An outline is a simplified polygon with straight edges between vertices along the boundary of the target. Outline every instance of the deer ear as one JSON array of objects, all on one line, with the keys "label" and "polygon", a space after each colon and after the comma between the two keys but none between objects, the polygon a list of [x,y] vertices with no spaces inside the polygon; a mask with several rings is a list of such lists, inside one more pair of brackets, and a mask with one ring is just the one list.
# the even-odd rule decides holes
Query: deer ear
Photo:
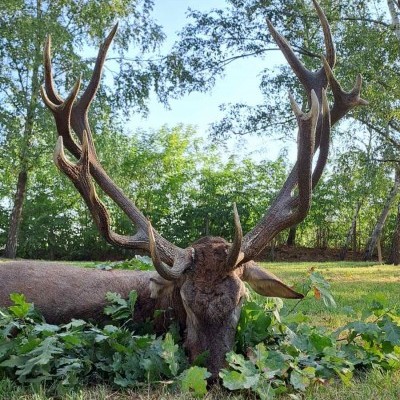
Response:
[{"label": "deer ear", "polygon": [[251,262],[244,265],[243,274],[241,279],[246,282],[259,294],[269,297],[278,297],[285,298],[300,299],[304,297],[304,295],[295,291],[288,286],[283,283],[280,279],[273,274],[256,265],[256,264]]}]

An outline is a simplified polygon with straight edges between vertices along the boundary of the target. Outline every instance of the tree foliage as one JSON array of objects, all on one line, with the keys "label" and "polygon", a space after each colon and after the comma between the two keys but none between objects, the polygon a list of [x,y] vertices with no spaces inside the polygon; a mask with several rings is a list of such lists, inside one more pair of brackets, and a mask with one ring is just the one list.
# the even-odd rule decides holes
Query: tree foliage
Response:
[{"label": "tree foliage", "polygon": [[[164,38],[159,26],[152,21],[149,14],[152,8],[152,0],[128,0],[104,3],[100,8],[97,0],[78,1],[73,0],[58,2],[42,0],[19,0],[15,2],[5,1],[0,6],[0,136],[1,154],[4,158],[2,172],[17,181],[16,192],[9,223],[6,253],[7,257],[15,257],[18,234],[28,181],[30,171],[36,167],[36,160],[43,151],[48,149],[47,143],[53,143],[47,132],[52,131],[49,126],[50,119],[39,102],[39,90],[42,79],[42,46],[46,37],[51,34],[53,39],[53,57],[56,74],[56,83],[61,78],[65,83],[67,91],[80,74],[86,81],[90,76],[90,66],[82,52],[90,53],[92,46],[97,44],[116,19],[123,18],[118,39],[115,47],[121,57],[127,49],[129,44],[134,45],[143,54],[154,49]],[[135,85],[127,86],[130,82],[123,83],[124,62],[117,63],[118,69],[115,78],[117,95],[123,94],[123,104],[109,96],[104,86],[96,108],[98,127],[104,116],[110,117],[109,111],[115,107],[124,110],[133,105],[143,109],[151,83],[146,81],[148,73],[139,60],[128,64],[136,78]]]},{"label": "tree foliage", "polygon": [[[264,59],[276,49],[266,26],[265,19],[269,19],[289,41],[299,56],[308,67],[319,67],[323,46],[320,25],[310,2],[298,1],[228,0],[224,8],[201,12],[190,10],[189,14],[190,22],[181,30],[179,38],[169,55],[165,66],[166,74],[171,83],[167,89],[172,96],[186,94],[193,90],[205,91],[213,87],[217,79],[225,73],[228,65],[239,59],[256,57]],[[351,87],[357,73],[361,73],[365,80],[364,97],[370,100],[370,107],[356,112],[353,117],[379,130],[393,122],[397,112],[399,95],[398,41],[393,31],[386,3],[380,0],[366,1],[327,1],[320,2],[331,24],[334,40],[337,45],[338,63],[336,74],[345,87]],[[288,102],[282,101],[282,94],[288,90],[303,98],[299,85],[287,66],[272,69],[267,66],[260,74],[260,89],[264,97],[263,103],[254,107],[246,104],[223,104],[226,115],[221,121],[214,124],[212,132],[215,136],[226,136],[233,132],[238,134],[253,133],[263,134],[272,132],[278,124],[287,134],[293,126],[294,120],[289,112]],[[379,75],[378,71],[386,71]]]}]

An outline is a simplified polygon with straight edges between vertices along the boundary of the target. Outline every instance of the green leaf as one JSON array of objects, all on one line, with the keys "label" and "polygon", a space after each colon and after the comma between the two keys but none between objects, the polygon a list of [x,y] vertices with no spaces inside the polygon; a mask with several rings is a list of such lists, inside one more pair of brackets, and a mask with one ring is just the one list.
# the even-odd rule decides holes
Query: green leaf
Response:
[{"label": "green leaf", "polygon": [[305,391],[306,389],[310,384],[310,378],[303,374],[299,371],[297,370],[293,370],[290,375],[290,382],[294,389],[302,391]]},{"label": "green leaf", "polygon": [[181,389],[185,392],[190,393],[196,397],[200,397],[204,396],[207,392],[207,383],[206,379],[212,375],[207,371],[207,369],[195,366],[193,366],[183,372],[179,377],[181,385]]},{"label": "green leaf", "polygon": [[14,305],[9,307],[8,308],[13,315],[18,318],[22,319],[26,318],[32,309],[32,304],[26,302],[26,298],[25,298],[24,294],[12,293],[11,295],[10,293],[10,298]]},{"label": "green leaf", "polygon": [[236,337],[242,350],[249,346],[253,346],[267,338],[270,334],[268,329],[272,321],[271,317],[266,312],[262,306],[254,302],[247,302],[242,306],[241,314],[238,325]]},{"label": "green leaf", "polygon": [[335,343],[330,336],[319,334],[321,333],[313,332],[309,337],[310,343],[314,346],[317,351],[317,352],[321,352],[327,347],[331,347],[335,345]]},{"label": "green leaf", "polygon": [[245,389],[256,388],[259,381],[260,375],[258,374],[247,376],[237,371],[229,371],[225,369],[221,370],[219,375],[223,380],[223,385],[230,390],[236,390]]},{"label": "green leaf", "polygon": [[317,292],[319,296],[321,296],[324,303],[327,307],[336,307],[336,303],[330,291],[330,283],[325,279],[321,273],[314,271],[310,274],[311,285]]},{"label": "green leaf", "polygon": [[130,320],[132,317],[134,308],[137,298],[137,292],[133,290],[129,293],[128,300],[123,299],[120,294],[108,292],[106,295],[106,300],[111,303],[103,309],[106,315],[110,315],[113,321]]},{"label": "green leaf", "polygon": [[178,361],[178,357],[179,345],[175,344],[171,333],[168,332],[165,337],[165,338],[162,343],[162,358],[166,361],[173,376],[176,376],[178,372],[179,365]]},{"label": "green leaf", "polygon": [[344,385],[348,386],[351,384],[351,380],[353,376],[353,372],[349,369],[347,368],[343,368],[341,369],[335,369],[336,373],[337,373],[341,380]]},{"label": "green leaf", "polygon": [[400,346],[400,327],[388,319],[387,319],[385,324],[382,329],[386,334],[385,340],[389,341],[393,346]]}]

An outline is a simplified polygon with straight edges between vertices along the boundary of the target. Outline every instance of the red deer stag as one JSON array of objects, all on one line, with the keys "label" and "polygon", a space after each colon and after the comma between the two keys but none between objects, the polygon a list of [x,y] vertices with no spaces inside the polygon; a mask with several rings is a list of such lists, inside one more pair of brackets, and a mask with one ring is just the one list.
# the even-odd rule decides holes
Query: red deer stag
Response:
[{"label": "red deer stag", "polygon": [[[53,114],[59,135],[54,154],[54,160],[59,169],[68,176],[85,201],[100,232],[109,243],[126,248],[144,250],[151,254],[157,274],[130,273],[129,287],[139,291],[139,297],[144,305],[156,298],[144,314],[153,308],[170,304],[185,330],[184,344],[191,360],[204,351],[209,351],[207,366],[215,379],[224,363],[225,355],[232,348],[242,302],[246,292],[244,280],[260,295],[300,299],[303,296],[282,283],[279,279],[258,266],[252,261],[279,232],[303,220],[309,211],[312,191],[320,178],[327,160],[330,138],[330,127],[357,105],[368,104],[360,98],[361,76],[357,77],[355,87],[349,92],[343,91],[333,74],[336,56],[328,21],[316,0],[313,0],[324,34],[326,57],[322,57],[323,66],[315,72],[306,69],[283,37],[268,23],[270,32],[306,91],[310,110],[305,114],[290,95],[290,100],[298,125],[298,143],[297,162],[270,208],[254,228],[243,236],[238,214],[234,207],[235,236],[232,245],[218,237],[204,237],[185,249],[175,246],[160,235],[136,206],[109,177],[98,160],[88,119],[88,110],[98,88],[107,51],[116,31],[116,26],[101,46],[90,82],[81,97],[77,98],[80,87],[79,78],[66,100],[62,99],[54,87],[50,57],[50,39],[45,45],[45,84],[42,90],[43,100]],[[40,289],[44,296],[36,296],[37,307],[47,309],[46,316],[56,320],[61,316],[71,318],[91,304],[90,299],[97,290],[103,295],[107,290],[120,291],[126,294],[127,286],[122,277],[107,285],[106,279],[114,279],[104,271],[94,271],[86,277],[83,272],[70,268],[59,275],[56,269],[49,270],[51,278],[35,279],[40,269],[23,268],[20,278],[27,283],[21,286],[29,300]],[[120,207],[136,227],[136,233],[132,236],[119,235],[112,230],[108,211],[97,195],[93,181]],[[1,292],[19,291],[18,285],[2,281]],[[72,164],[64,155],[64,145],[78,161]],[[328,85],[331,89],[334,101],[330,109],[326,95]],[[48,296],[64,287],[62,296],[52,296],[52,302],[48,305]],[[76,307],[63,311],[66,299]],[[79,143],[72,137],[72,130],[79,139]],[[313,159],[318,150],[318,155],[313,169]],[[82,282],[74,286],[70,282]],[[7,300],[1,299],[1,305]]]}]

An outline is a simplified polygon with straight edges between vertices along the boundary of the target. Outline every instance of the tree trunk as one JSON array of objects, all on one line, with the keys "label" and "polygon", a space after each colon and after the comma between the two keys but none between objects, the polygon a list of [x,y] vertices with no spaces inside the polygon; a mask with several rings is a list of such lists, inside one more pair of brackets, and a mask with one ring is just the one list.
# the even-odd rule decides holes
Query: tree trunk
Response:
[{"label": "tree trunk", "polygon": [[356,257],[356,254],[358,249],[357,242],[357,216],[354,222],[352,238],[352,246],[353,258],[355,261]]},{"label": "tree trunk", "polygon": [[340,260],[344,260],[346,257],[348,249],[351,239],[353,239],[352,241],[353,249],[353,253],[354,255],[357,249],[356,232],[357,219],[361,206],[361,201],[357,201],[356,209],[353,216],[351,225],[348,231],[345,243],[344,244],[340,253]]},{"label": "tree trunk", "polygon": [[378,257],[378,261],[381,265],[382,263],[382,253],[381,242],[380,238],[378,238],[376,246],[377,248]]},{"label": "tree trunk", "polygon": [[393,29],[396,36],[400,43],[400,23],[399,12],[395,9],[397,8],[395,7],[400,8],[400,4],[395,4],[395,0],[387,0],[387,2],[389,10],[391,17]]},{"label": "tree trunk", "polygon": [[19,227],[20,227],[21,218],[23,206],[27,184],[27,171],[21,171],[18,176],[17,188],[16,191],[13,208],[10,219],[7,241],[4,253],[4,257],[9,258],[15,258],[17,249]]},{"label": "tree trunk", "polygon": [[388,261],[389,264],[399,265],[400,263],[400,204],[399,202],[397,212],[396,225],[393,236],[392,241],[391,252]]},{"label": "tree trunk", "polygon": [[208,213],[205,218],[204,225],[204,234],[205,236],[209,236],[210,235],[210,231],[209,227],[210,223],[210,218]]},{"label": "tree trunk", "polygon": [[[20,225],[28,178],[29,150],[34,130],[35,113],[37,108],[40,83],[39,80],[39,67],[42,62],[41,46],[42,38],[38,32],[36,39],[35,46],[35,50],[33,54],[35,61],[32,71],[29,98],[26,99],[27,104],[25,121],[21,147],[20,162],[16,193],[8,231],[7,242],[4,254],[5,258],[15,258],[17,249],[19,229]],[[36,3],[37,18],[40,19],[41,15],[41,0],[37,0]]]},{"label": "tree trunk", "polygon": [[294,247],[296,242],[296,235],[297,225],[293,225],[295,226],[290,227],[287,240],[287,246]]},{"label": "tree trunk", "polygon": [[380,237],[390,209],[392,205],[399,190],[400,184],[400,174],[398,168],[396,168],[395,179],[395,183],[386,200],[385,204],[376,224],[374,229],[367,244],[364,256],[365,261],[371,260],[375,248]]}]

